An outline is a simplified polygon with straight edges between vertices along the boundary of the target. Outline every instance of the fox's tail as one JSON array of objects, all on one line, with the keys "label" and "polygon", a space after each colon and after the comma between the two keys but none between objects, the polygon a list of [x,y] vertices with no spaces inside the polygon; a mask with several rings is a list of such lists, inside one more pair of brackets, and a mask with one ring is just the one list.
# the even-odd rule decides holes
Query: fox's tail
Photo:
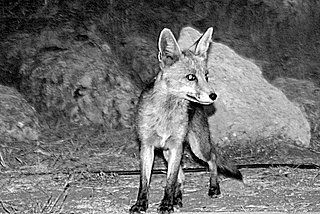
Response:
[{"label": "fox's tail", "polygon": [[217,156],[216,162],[218,169],[218,173],[230,178],[236,179],[242,181],[243,179],[243,177],[241,173],[236,166],[229,161],[221,155],[217,154],[216,156]]}]

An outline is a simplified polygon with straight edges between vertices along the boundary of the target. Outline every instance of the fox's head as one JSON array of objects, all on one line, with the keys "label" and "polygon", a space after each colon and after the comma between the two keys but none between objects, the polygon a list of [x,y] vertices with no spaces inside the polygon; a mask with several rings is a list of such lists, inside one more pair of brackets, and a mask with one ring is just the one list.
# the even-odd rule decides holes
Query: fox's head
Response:
[{"label": "fox's head", "polygon": [[202,104],[212,104],[217,96],[208,83],[207,54],[211,40],[213,29],[209,28],[198,40],[195,44],[190,44],[190,49],[182,51],[173,34],[169,29],[165,28],[160,34],[158,45],[159,49],[158,59],[159,59],[161,70],[156,79],[161,82],[162,88],[165,92],[188,100],[194,102]]}]

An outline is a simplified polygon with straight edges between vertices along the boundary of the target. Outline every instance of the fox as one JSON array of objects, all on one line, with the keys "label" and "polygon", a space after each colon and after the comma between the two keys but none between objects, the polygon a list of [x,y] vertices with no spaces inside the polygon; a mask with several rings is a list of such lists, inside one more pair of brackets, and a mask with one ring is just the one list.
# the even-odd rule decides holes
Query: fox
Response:
[{"label": "fox", "polygon": [[158,208],[158,213],[162,214],[174,212],[174,207],[182,207],[182,188],[185,177],[181,163],[183,153],[185,148],[185,144],[188,144],[193,154],[207,165],[210,175],[208,196],[215,198],[221,193],[218,178],[219,174],[242,181],[243,177],[238,168],[222,157],[219,156],[211,139],[207,115],[204,110],[204,106],[213,104],[217,98],[217,95],[210,85],[208,78],[209,74],[207,66],[208,52],[212,40],[213,28],[209,27],[206,31],[195,43],[185,50],[181,49],[171,30],[166,27],[161,31],[158,42],[158,57],[160,70],[152,84],[142,91],[138,102],[136,118],[136,131],[140,146],[140,180],[139,189],[136,202],[129,210],[130,214],[145,212],[148,207],[149,188],[153,165],[155,149],[161,149],[167,164],[166,184],[164,190],[164,195]]}]

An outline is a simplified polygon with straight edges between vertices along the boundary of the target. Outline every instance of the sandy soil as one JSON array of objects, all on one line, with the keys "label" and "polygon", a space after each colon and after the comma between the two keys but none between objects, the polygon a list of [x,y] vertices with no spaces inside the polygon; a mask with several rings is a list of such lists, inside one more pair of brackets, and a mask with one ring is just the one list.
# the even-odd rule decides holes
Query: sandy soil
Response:
[{"label": "sandy soil", "polygon": [[[138,186],[139,176],[135,175],[131,176],[108,175],[101,173],[73,173],[68,174],[22,175],[13,173],[7,174],[1,173],[0,190],[1,213],[116,213],[127,213],[131,205],[135,202]],[[244,176],[244,182],[221,178],[221,184],[222,196],[211,200],[207,195],[209,175],[205,172],[199,173],[186,173],[186,179],[183,197],[184,206],[178,211],[183,212],[233,212],[237,211],[244,212],[302,212],[320,212],[320,171],[312,169],[305,170],[281,167],[283,168],[253,169],[241,169]],[[153,175],[151,184],[149,209],[147,213],[155,213],[163,194],[165,175]]]}]

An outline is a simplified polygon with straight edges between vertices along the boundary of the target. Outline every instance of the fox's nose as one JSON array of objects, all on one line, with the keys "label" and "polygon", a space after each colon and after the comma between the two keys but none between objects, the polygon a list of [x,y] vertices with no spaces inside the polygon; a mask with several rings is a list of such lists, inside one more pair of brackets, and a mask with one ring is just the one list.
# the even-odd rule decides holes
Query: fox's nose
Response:
[{"label": "fox's nose", "polygon": [[211,100],[214,100],[212,101],[216,100],[217,96],[217,94],[215,93],[211,93],[209,96]]}]

